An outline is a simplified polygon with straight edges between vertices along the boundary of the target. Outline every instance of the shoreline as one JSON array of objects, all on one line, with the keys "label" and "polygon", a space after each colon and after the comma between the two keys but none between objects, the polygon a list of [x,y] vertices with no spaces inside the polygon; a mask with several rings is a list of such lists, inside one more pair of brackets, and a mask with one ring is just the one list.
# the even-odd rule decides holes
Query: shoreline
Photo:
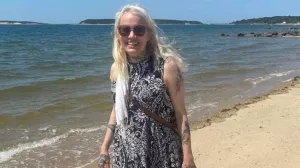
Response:
[{"label": "shoreline", "polygon": [[[212,115],[197,121],[190,122],[191,126],[192,140],[192,147],[195,159],[195,162],[198,167],[203,167],[203,160],[202,155],[203,155],[201,150],[206,144],[201,143],[201,139],[203,139],[203,135],[197,137],[198,132],[207,128],[209,128],[213,125],[217,125],[225,122],[233,117],[238,115],[241,110],[246,109],[252,108],[248,106],[254,105],[260,102],[262,102],[268,99],[272,99],[270,97],[277,95],[283,95],[288,94],[290,90],[296,86],[300,86],[300,77],[296,76],[290,81],[276,86],[271,90],[265,93],[259,94],[244,101],[233,104],[228,108],[224,108],[220,107],[216,112],[212,113]],[[97,158],[96,160],[83,166],[85,168],[97,168]],[[212,164],[213,164],[214,157],[211,156]],[[223,167],[223,165],[219,165],[215,167]],[[211,135],[207,132],[207,136]],[[226,158],[223,159],[226,160]],[[261,128],[263,127],[258,127]]]},{"label": "shoreline", "polygon": [[276,95],[286,93],[288,93],[289,89],[298,84],[300,84],[300,77],[296,75],[291,81],[277,85],[272,89],[264,93],[257,94],[257,95],[246,99],[246,100],[239,102],[231,104],[230,104],[228,108],[226,108],[220,107],[219,109],[212,113],[213,114],[197,121],[190,122],[191,128],[193,130],[201,129],[205,127],[210,126],[211,124],[225,121],[225,119],[230,117],[236,115],[239,110],[248,107],[248,105],[257,103],[258,102],[268,99],[270,95]]}]

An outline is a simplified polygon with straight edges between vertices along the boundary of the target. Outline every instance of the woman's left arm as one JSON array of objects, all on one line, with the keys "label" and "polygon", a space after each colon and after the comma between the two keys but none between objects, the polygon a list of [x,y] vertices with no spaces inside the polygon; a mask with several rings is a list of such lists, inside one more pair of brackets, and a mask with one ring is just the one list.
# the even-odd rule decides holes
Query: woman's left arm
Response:
[{"label": "woman's left arm", "polygon": [[175,112],[178,130],[182,137],[183,159],[183,161],[182,168],[196,168],[192,152],[191,143],[191,138],[189,122],[188,121],[184,98],[184,83],[181,71],[175,61],[168,57],[164,65],[164,80],[168,88],[170,93],[171,99]]}]

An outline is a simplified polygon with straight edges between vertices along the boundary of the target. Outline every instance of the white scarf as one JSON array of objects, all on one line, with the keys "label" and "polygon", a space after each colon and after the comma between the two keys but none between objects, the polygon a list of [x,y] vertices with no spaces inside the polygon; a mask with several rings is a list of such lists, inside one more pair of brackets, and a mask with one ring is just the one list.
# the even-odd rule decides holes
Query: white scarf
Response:
[{"label": "white scarf", "polygon": [[118,76],[116,83],[116,96],[115,101],[116,99],[115,105],[115,109],[116,115],[117,125],[120,125],[123,136],[125,136],[125,132],[126,122],[128,117],[127,106],[126,107],[127,102],[127,98],[128,84],[127,80],[123,80]]}]

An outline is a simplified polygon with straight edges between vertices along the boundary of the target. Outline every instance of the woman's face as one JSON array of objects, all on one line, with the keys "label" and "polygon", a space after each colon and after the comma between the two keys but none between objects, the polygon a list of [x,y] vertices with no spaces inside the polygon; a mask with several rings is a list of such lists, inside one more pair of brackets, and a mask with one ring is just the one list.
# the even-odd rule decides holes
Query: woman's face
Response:
[{"label": "woman's face", "polygon": [[119,34],[118,32],[120,42],[122,47],[129,56],[131,58],[133,58],[143,54],[144,50],[145,50],[148,39],[149,39],[148,34],[149,33],[147,29],[145,24],[140,17],[132,13],[127,12],[121,17],[120,21],[120,25],[118,29]]}]

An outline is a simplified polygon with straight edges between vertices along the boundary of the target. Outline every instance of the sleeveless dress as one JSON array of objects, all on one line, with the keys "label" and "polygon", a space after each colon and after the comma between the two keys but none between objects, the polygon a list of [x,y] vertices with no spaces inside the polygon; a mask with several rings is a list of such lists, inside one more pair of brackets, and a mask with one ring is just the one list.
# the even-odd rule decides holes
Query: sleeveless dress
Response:
[{"label": "sleeveless dress", "polygon": [[[163,119],[175,125],[177,124],[173,107],[168,90],[163,81],[163,69],[165,60],[161,59],[158,62],[159,67],[155,71],[151,55],[136,63],[128,63],[129,81],[129,92],[135,99],[128,99],[128,114],[127,127],[125,131],[125,137],[124,139],[117,124],[115,131],[113,149],[113,168],[177,168],[181,167],[183,158],[181,139],[175,131],[165,126],[143,113],[141,106],[145,107]],[[115,82],[112,82],[112,95],[115,103]],[[134,101],[138,101],[139,105]]]}]

